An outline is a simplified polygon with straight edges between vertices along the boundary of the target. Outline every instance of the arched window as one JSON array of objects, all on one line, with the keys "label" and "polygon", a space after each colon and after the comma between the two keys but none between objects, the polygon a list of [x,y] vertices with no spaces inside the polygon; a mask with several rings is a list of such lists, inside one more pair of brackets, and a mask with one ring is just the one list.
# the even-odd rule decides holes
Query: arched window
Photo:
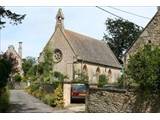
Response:
[{"label": "arched window", "polygon": [[112,73],[111,69],[108,70],[108,75],[111,75]]},{"label": "arched window", "polygon": [[100,73],[101,72],[99,67],[97,67],[96,72],[96,79],[98,82]]},{"label": "arched window", "polygon": [[100,74],[100,70],[99,66],[96,70],[97,71],[95,72]]},{"label": "arched window", "polygon": [[88,81],[89,80],[88,71],[87,65],[84,65],[82,69],[81,80],[86,81]]},{"label": "arched window", "polygon": [[104,73],[107,77],[107,68],[105,68]]},{"label": "arched window", "polygon": [[108,77],[110,82],[111,82],[112,76],[112,72],[110,68],[108,71]]},{"label": "arched window", "polygon": [[83,67],[83,72],[86,73],[88,72],[88,69],[86,63]]}]

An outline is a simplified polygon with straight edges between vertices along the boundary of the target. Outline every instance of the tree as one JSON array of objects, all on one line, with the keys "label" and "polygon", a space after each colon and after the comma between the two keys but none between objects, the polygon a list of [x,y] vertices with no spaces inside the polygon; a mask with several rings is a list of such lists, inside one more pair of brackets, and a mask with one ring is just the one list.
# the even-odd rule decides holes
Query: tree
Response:
[{"label": "tree", "polygon": [[24,59],[23,60],[22,67],[24,74],[25,77],[27,73],[32,67],[36,62],[35,58],[33,57],[28,56],[29,57],[27,57]]},{"label": "tree", "polygon": [[19,74],[15,74],[15,76],[13,78],[15,81],[16,82],[20,83],[22,79],[21,75]]},{"label": "tree", "polygon": [[120,19],[114,19],[116,20],[109,18],[106,20],[106,28],[107,34],[104,35],[105,42],[106,40],[107,42],[114,53],[115,55],[121,63],[122,63],[121,59],[123,54],[131,45],[138,37],[142,31],[142,28],[138,26],[131,22]]},{"label": "tree", "polygon": [[1,6],[0,7],[0,28],[1,30],[4,26],[5,27],[6,22],[6,18],[10,20],[10,24],[15,24],[13,25],[21,24],[23,19],[24,19],[26,15],[25,14],[23,15],[18,14],[14,13],[9,10],[6,10],[5,7]]},{"label": "tree", "polygon": [[11,63],[9,62],[10,61],[3,58],[1,58],[0,61],[0,88],[1,88],[5,87],[8,81],[9,76],[11,72]]},{"label": "tree", "polygon": [[108,83],[108,78],[105,74],[101,74],[100,76],[99,74],[99,79],[98,86],[101,87],[102,87]]},{"label": "tree", "polygon": [[43,82],[51,82],[51,78],[53,75],[53,64],[54,66],[53,59],[53,54],[49,48],[46,48],[44,51],[43,57],[44,59],[42,63],[41,61],[38,65],[38,72]]},{"label": "tree", "polygon": [[140,49],[137,53],[130,57],[128,64],[127,71],[126,69],[127,76],[131,81],[132,82],[138,84],[141,89],[158,90],[160,90],[160,47],[156,46],[149,45],[145,45],[144,48],[145,49]]},{"label": "tree", "polygon": [[36,77],[40,77],[37,75],[38,69],[38,65],[37,64],[33,64],[31,68],[27,71],[25,78],[30,80],[34,81],[38,78]]},{"label": "tree", "polygon": [[7,85],[9,76],[10,76],[10,74],[14,73],[18,70],[17,69],[15,66],[17,65],[17,60],[14,58],[13,58],[11,54],[9,55],[4,54],[0,56],[0,89],[5,87]]}]

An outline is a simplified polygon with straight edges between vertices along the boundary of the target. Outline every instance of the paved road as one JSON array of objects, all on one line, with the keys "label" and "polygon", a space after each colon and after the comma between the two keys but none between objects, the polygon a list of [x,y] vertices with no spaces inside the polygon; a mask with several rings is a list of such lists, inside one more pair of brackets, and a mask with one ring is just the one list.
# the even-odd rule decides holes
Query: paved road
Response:
[{"label": "paved road", "polygon": [[53,108],[45,104],[41,101],[34,97],[26,93],[25,91],[21,90],[12,90],[10,91],[11,95],[10,98],[10,102],[11,104],[9,109],[8,112],[15,113],[57,113],[57,112],[61,113],[65,112],[65,113],[82,112],[84,112],[85,108],[84,104],[74,104],[64,109],[58,110],[60,109]]}]

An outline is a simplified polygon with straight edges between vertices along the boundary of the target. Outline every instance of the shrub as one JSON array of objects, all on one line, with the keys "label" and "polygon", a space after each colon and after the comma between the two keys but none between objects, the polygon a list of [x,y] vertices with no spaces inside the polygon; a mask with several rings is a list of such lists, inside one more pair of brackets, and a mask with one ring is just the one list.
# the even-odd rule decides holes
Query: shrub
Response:
[{"label": "shrub", "polygon": [[42,98],[44,94],[43,91],[39,90],[37,90],[32,93],[36,98],[37,98],[41,99]]},{"label": "shrub", "polygon": [[40,84],[31,84],[28,89],[29,89],[30,93],[34,93],[32,92],[39,90],[40,86]]},{"label": "shrub", "polygon": [[14,82],[21,82],[22,78],[20,74],[16,74],[13,79],[16,81]]},{"label": "shrub", "polygon": [[99,75],[99,80],[98,85],[99,87],[103,87],[104,85],[108,83],[108,79],[106,75],[102,74],[103,75]]},{"label": "shrub", "polygon": [[158,47],[150,45],[146,45],[145,44],[144,49],[140,49],[137,53],[132,56],[130,56],[130,58],[128,62],[128,66],[126,71],[127,75],[132,82],[138,84],[138,86],[142,89],[159,90],[160,90],[160,57],[160,47]]},{"label": "shrub", "polygon": [[55,105],[58,107],[63,107],[64,105],[63,98],[63,94],[62,83],[61,85],[60,83],[54,92],[55,100]]},{"label": "shrub", "polygon": [[45,92],[41,89],[40,90],[40,85],[38,84],[32,84],[28,87],[24,89],[30,94],[36,97],[37,98],[42,99],[44,95],[45,94],[47,93],[43,93]]},{"label": "shrub", "polygon": [[6,88],[0,89],[0,112],[5,112],[9,106],[9,96],[10,96],[8,88],[4,87]]},{"label": "shrub", "polygon": [[55,86],[56,84],[56,88],[54,92],[53,94],[53,92],[51,93],[45,92],[42,88],[41,90],[40,84],[33,84],[27,88],[26,89],[27,92],[40,99],[45,103],[53,107],[57,106],[58,107],[63,107],[64,104],[63,99],[63,93],[62,84],[59,82],[54,82]]},{"label": "shrub", "polygon": [[88,79],[89,79],[88,75],[84,72],[81,72],[80,70],[76,71],[75,72],[75,76],[77,76],[74,80],[74,82],[83,83],[88,83]]},{"label": "shrub", "polygon": [[42,97],[42,101],[47,104],[54,107],[56,105],[55,102],[55,98],[53,94],[46,94]]},{"label": "shrub", "polygon": [[68,77],[64,75],[60,72],[56,71],[55,70],[53,74],[54,78],[56,78],[58,81],[63,82],[64,79]]},{"label": "shrub", "polygon": [[0,88],[4,88],[7,84],[9,76],[10,72],[11,74],[11,69],[12,65],[10,61],[4,58],[0,58]]},{"label": "shrub", "polygon": [[120,88],[124,87],[125,81],[125,74],[124,74],[120,76],[117,81],[118,81],[118,85]]}]

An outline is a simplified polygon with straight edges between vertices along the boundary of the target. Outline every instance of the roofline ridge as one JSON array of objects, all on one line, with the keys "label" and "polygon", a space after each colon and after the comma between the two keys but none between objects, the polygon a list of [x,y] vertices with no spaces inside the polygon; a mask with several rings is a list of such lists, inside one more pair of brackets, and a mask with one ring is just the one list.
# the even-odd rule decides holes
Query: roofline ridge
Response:
[{"label": "roofline ridge", "polygon": [[133,41],[133,43],[131,45],[122,56],[122,58],[126,56],[126,55],[130,50],[132,47],[143,33],[150,24],[154,19],[158,13],[159,12],[160,12],[160,11],[158,11],[157,11],[151,19],[144,28],[137,39]]},{"label": "roofline ridge", "polygon": [[66,34],[65,33],[65,28],[63,32],[60,28],[60,30],[64,36],[67,42],[71,48],[73,52],[76,57],[78,56],[74,49],[73,45],[70,45],[72,44],[68,41],[70,40],[68,39]]},{"label": "roofline ridge", "polygon": [[102,40],[98,39],[97,39],[93,37],[91,37],[88,35],[82,34],[78,32],[73,31],[68,29],[64,29],[64,32],[66,30],[80,35],[87,37],[99,42]]}]

